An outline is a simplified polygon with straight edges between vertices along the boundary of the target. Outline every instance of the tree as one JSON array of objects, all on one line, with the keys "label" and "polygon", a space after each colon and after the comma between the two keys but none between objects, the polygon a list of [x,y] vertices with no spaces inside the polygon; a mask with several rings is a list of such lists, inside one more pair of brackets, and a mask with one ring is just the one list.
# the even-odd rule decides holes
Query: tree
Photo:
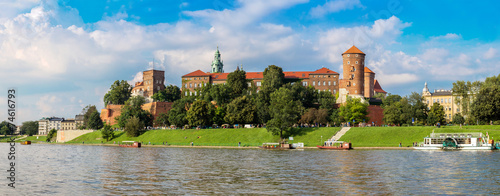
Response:
[{"label": "tree", "polygon": [[453,82],[453,86],[452,90],[455,96],[455,101],[457,105],[461,106],[461,112],[465,119],[470,122],[472,118],[470,116],[470,111],[471,103],[473,103],[475,99],[475,95],[479,92],[482,83],[478,81],[473,82],[467,81],[468,82],[462,81],[458,81],[454,83]]},{"label": "tree", "polygon": [[156,119],[155,118],[154,125],[157,126],[168,126],[169,124],[168,117],[170,116],[166,113],[161,113],[161,115],[160,113]]},{"label": "tree", "polygon": [[230,103],[227,105],[226,114],[224,118],[225,121],[230,124],[241,124],[252,123],[254,120],[256,107],[252,100],[246,96],[242,96],[236,98]]},{"label": "tree", "polygon": [[320,109],[327,109],[328,113],[328,115],[331,115],[334,109],[336,104],[336,100],[334,96],[334,95],[329,92],[321,91],[318,95],[319,110]]},{"label": "tree", "polygon": [[239,68],[233,72],[229,73],[227,77],[227,84],[231,90],[232,98],[235,98],[242,95],[246,93],[246,91],[248,88],[248,86],[246,78],[246,73],[244,70],[240,70]]},{"label": "tree", "polygon": [[424,123],[426,118],[427,118],[428,108],[427,110],[428,107],[426,103],[424,103],[424,99],[422,95],[418,93],[414,92],[412,92],[412,94],[408,97],[408,101],[412,107],[412,117],[415,118],[415,121]]},{"label": "tree", "polygon": [[181,98],[181,92],[180,88],[174,85],[168,85],[164,90],[160,91],[159,91],[152,96],[153,100],[157,102],[172,102]]},{"label": "tree", "polygon": [[[284,87],[289,88],[294,99],[300,101],[305,108],[308,108],[313,107],[316,102],[317,102],[318,94],[317,90],[314,87],[310,86],[305,87],[299,82],[295,82],[293,85],[289,83],[285,84]],[[326,93],[328,92],[323,92]]]},{"label": "tree", "polygon": [[51,129],[48,134],[46,138],[46,142],[49,142],[54,141],[55,138],[53,138],[57,136],[57,130],[55,129]]},{"label": "tree", "polygon": [[383,101],[383,107],[391,105],[396,103],[400,101],[403,98],[399,95],[393,95],[389,94]]},{"label": "tree", "polygon": [[119,81],[120,80],[116,80],[111,86],[109,91],[105,94],[104,99],[104,103],[106,107],[109,104],[121,105],[125,103],[130,97],[131,95],[132,87],[127,81],[123,80]]},{"label": "tree", "polygon": [[344,120],[344,119],[339,116],[339,111],[338,109],[334,109],[331,111],[330,120],[334,125],[334,126],[342,124],[340,123],[345,121]]},{"label": "tree", "polygon": [[408,97],[404,97],[399,101],[399,105],[401,110],[400,122],[402,124],[410,124],[412,123],[413,111],[412,106],[409,102],[407,98]]},{"label": "tree", "polygon": [[1,127],[0,131],[3,135],[7,136],[5,135],[10,135],[10,130],[7,126],[3,126],[4,127]]},{"label": "tree", "polygon": [[284,83],[284,74],[282,68],[274,65],[270,65],[264,70],[262,84],[261,89],[258,94],[256,103],[257,109],[257,115],[259,123],[266,123],[271,117],[269,109],[270,105],[270,94],[274,92],[281,87]]},{"label": "tree", "polygon": [[500,120],[500,86],[494,86],[490,85],[492,86],[487,86],[482,88],[476,96],[476,99],[472,105],[471,110],[471,114],[475,119],[483,124],[489,124],[490,121],[495,121]]},{"label": "tree", "polygon": [[147,111],[142,109],[142,106],[145,102],[145,98],[141,96],[134,96],[125,102],[121,109],[121,113],[119,117],[117,117],[119,127],[124,127],[126,123],[127,119],[128,119],[133,116],[137,117],[145,126],[151,126],[152,124],[153,117],[150,112]]},{"label": "tree", "polygon": [[145,125],[144,124],[139,118],[135,116],[132,116],[128,118],[124,128],[124,130],[129,137],[137,137],[143,133]]},{"label": "tree", "polygon": [[391,105],[385,106],[384,108],[383,115],[384,113],[383,121],[388,124],[392,124],[396,125],[401,123],[401,109],[400,104],[399,102]]},{"label": "tree", "polygon": [[0,134],[7,135],[12,135],[15,130],[16,126],[15,125],[11,123],[6,121],[2,121],[0,124],[0,132],[1,132]]},{"label": "tree", "polygon": [[96,106],[94,105],[87,105],[84,109],[83,107],[81,114],[84,115],[84,120],[83,125],[86,129],[88,126],[89,120],[91,115],[95,112],[97,112]]},{"label": "tree", "polygon": [[327,119],[329,118],[328,111],[327,109],[322,109],[310,108],[306,110],[306,111],[302,116],[299,122],[301,123],[314,124],[327,124],[329,120]]},{"label": "tree", "polygon": [[95,130],[101,129],[103,126],[103,122],[101,118],[100,117],[100,113],[96,111],[94,111],[91,115],[88,123],[87,128]]},{"label": "tree", "polygon": [[457,125],[458,124],[463,124],[465,123],[465,119],[463,117],[460,113],[456,113],[453,117],[453,119],[452,123]]},{"label": "tree", "polygon": [[104,125],[102,130],[101,133],[103,139],[106,139],[106,141],[112,140],[114,137],[114,131],[112,130],[110,125],[106,124],[107,125]]},{"label": "tree", "polygon": [[212,123],[219,125],[224,124],[224,118],[226,114],[226,109],[224,107],[220,106],[216,106],[215,108],[214,106],[213,112]]},{"label": "tree", "polygon": [[215,101],[217,106],[224,106],[232,100],[231,95],[231,90],[229,86],[228,85],[220,84],[216,84],[211,87],[209,93],[212,100],[208,100],[204,99],[207,101]]},{"label": "tree", "polygon": [[38,121],[25,121],[27,122],[23,122],[21,127],[20,134],[26,134],[30,136],[35,135],[38,133],[38,127],[39,129]]},{"label": "tree", "polygon": [[210,124],[212,117],[210,110],[210,103],[204,100],[198,100],[194,102],[193,103],[187,112],[186,117],[190,125],[195,126],[205,126]]},{"label": "tree", "polygon": [[194,98],[190,97],[185,97],[180,99],[173,102],[171,110],[169,110],[168,115],[169,115],[168,119],[170,123],[179,127],[183,126],[189,122],[186,119],[186,115],[191,105],[194,101]]},{"label": "tree", "polygon": [[273,133],[273,135],[279,135],[282,140],[283,134],[290,131],[293,124],[297,123],[300,116],[303,110],[303,106],[302,106],[300,101],[294,101],[289,89],[283,87],[278,90],[272,93],[270,97],[271,98],[270,103],[269,110],[271,118],[267,123],[266,127],[268,131]]},{"label": "tree", "polygon": [[[446,121],[445,120],[444,116],[445,114],[443,106],[442,106],[437,102],[435,103],[434,103],[429,112],[428,123],[429,125],[433,125],[437,123],[438,122],[441,124],[445,124]],[[432,118],[431,116],[432,113]]]},{"label": "tree", "polygon": [[368,103],[362,103],[360,99],[355,98],[355,99],[349,97],[346,102],[344,106],[343,104],[339,109],[339,116],[343,117],[345,122],[350,122],[357,123],[367,121],[369,121],[367,108],[368,107]]}]

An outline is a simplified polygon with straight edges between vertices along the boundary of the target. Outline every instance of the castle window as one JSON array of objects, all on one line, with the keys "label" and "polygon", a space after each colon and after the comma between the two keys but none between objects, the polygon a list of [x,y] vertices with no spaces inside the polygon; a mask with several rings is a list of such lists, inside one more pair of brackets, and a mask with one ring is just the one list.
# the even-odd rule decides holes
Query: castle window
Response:
[{"label": "castle window", "polygon": [[157,90],[160,91],[160,86],[157,86]]},{"label": "castle window", "polygon": [[192,92],[189,92],[189,95],[192,96]]},{"label": "castle window", "polygon": [[449,98],[448,101],[448,103],[451,103],[451,98]]},{"label": "castle window", "polygon": [[190,83],[189,86],[189,88],[192,88],[192,83]]},{"label": "castle window", "polygon": [[312,85],[315,86],[315,81],[314,82],[313,80]]},{"label": "castle window", "polygon": [[315,78],[315,75],[313,75],[313,78]]},{"label": "castle window", "polygon": [[335,93],[336,93],[336,90],[332,91]]},{"label": "castle window", "polygon": [[357,57],[358,57],[358,54],[354,55]]},{"label": "castle window", "polygon": [[326,75],[323,75],[323,78],[326,78]]},{"label": "castle window", "polygon": [[328,85],[331,86],[331,81],[328,81]]},{"label": "castle window", "polygon": [[358,61],[354,62],[357,64],[358,64]]},{"label": "castle window", "polygon": [[194,80],[197,80],[197,78],[194,78]]},{"label": "castle window", "polygon": [[189,84],[185,84],[185,88],[187,88],[187,85]]},{"label": "castle window", "polygon": [[260,82],[256,82],[256,86],[261,86],[261,82],[259,81]]},{"label": "castle window", "polygon": [[350,57],[350,54],[347,54],[347,57]]},{"label": "castle window", "polygon": [[185,96],[189,95],[188,94],[187,90],[185,93]]},{"label": "castle window", "polygon": [[443,99],[441,99],[441,103],[443,103]]},{"label": "castle window", "polygon": [[321,86],[321,82],[319,80],[318,85],[319,86]]},{"label": "castle window", "polygon": [[195,97],[197,94],[196,90],[194,93]]},{"label": "castle window", "polygon": [[150,89],[148,85],[147,89],[149,92]]},{"label": "castle window", "polygon": [[353,86],[355,86],[355,83],[353,83]]},{"label": "castle window", "polygon": [[348,61],[347,64],[350,64],[350,61]]},{"label": "castle window", "polygon": [[334,80],[333,85],[336,85],[336,81],[335,82]]},{"label": "castle window", "polygon": [[357,90],[355,90],[355,93],[357,93]]},{"label": "castle window", "polygon": [[303,82],[303,86],[307,86],[307,82]]},{"label": "castle window", "polygon": [[326,85],[326,81],[324,81],[323,83],[324,87]]}]

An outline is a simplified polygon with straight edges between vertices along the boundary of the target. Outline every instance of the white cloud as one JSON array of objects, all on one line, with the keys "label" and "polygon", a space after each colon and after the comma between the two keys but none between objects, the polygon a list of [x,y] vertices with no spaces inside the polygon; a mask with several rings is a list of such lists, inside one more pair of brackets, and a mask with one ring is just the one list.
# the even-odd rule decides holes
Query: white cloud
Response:
[{"label": "white cloud", "polygon": [[485,54],[484,52],[483,58],[486,59],[491,59],[495,57],[496,57],[497,51],[498,53],[497,49],[493,48],[489,48],[489,49]]},{"label": "white cloud", "polygon": [[463,36],[453,33],[448,33],[445,35],[433,37],[431,37],[432,39],[439,40],[439,39],[446,40],[455,40],[463,38],[461,37]]},{"label": "white cloud", "polygon": [[322,17],[330,13],[340,12],[339,11],[357,8],[363,8],[363,6],[359,0],[330,0],[332,1],[328,1],[323,5],[318,5],[318,6],[311,9],[309,13],[311,17],[317,18]]}]

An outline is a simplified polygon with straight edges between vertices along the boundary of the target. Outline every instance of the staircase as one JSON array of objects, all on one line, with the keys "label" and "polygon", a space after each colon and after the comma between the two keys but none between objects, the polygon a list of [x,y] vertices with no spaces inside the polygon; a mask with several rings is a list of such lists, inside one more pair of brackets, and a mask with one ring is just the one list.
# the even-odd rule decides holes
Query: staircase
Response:
[{"label": "staircase", "polygon": [[351,127],[342,127],[342,129],[333,136],[330,140],[335,141],[339,140],[350,128]]}]

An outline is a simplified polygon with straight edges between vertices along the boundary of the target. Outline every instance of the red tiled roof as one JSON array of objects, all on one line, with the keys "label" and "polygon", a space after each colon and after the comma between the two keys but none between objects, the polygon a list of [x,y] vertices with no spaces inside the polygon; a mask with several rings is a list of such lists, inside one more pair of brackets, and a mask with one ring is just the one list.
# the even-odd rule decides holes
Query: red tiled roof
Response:
[{"label": "red tiled roof", "polygon": [[322,68],[310,73],[311,74],[338,74],[338,73],[327,68],[324,67]]},{"label": "red tiled roof", "polygon": [[196,71],[190,73],[183,76],[181,77],[185,77],[200,76],[206,76],[211,75],[200,70],[196,70]]},{"label": "red tiled roof", "polygon": [[348,54],[346,53],[354,54],[352,53],[357,54],[366,54],[364,53],[355,46],[353,45],[352,47],[343,53],[344,54]]},{"label": "red tiled roof", "polygon": [[366,72],[371,73],[375,73],[367,67],[365,65],[364,70],[365,74]]},{"label": "red tiled roof", "polygon": [[374,91],[377,93],[382,93],[386,94],[387,92],[383,90],[377,80],[374,80]]},{"label": "red tiled roof", "polygon": [[312,72],[283,72],[285,76],[285,78],[294,79],[309,78],[309,74]]},{"label": "red tiled roof", "polygon": [[[228,75],[230,74],[228,73],[212,73],[210,74],[209,74],[212,80],[226,80]],[[248,80],[248,75],[247,78]]]}]

